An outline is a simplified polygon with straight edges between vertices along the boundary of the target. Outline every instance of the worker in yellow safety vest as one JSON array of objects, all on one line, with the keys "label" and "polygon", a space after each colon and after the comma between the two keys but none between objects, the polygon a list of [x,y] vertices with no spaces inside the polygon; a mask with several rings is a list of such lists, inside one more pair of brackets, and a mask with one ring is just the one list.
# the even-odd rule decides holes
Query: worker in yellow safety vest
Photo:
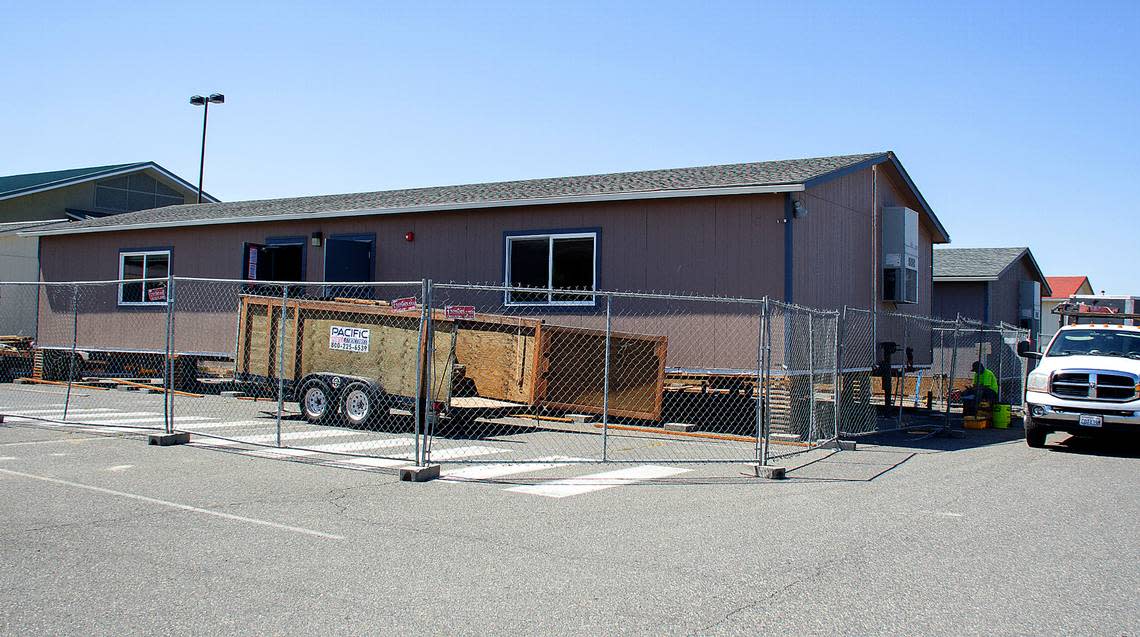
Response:
[{"label": "worker in yellow safety vest", "polygon": [[999,391],[998,383],[995,375],[985,367],[981,361],[975,361],[972,366],[974,374],[972,387],[963,394],[964,411],[965,415],[973,415],[977,413],[977,407],[980,402],[985,401],[993,403],[998,399]]},{"label": "worker in yellow safety vest", "polygon": [[981,361],[974,362],[972,368],[974,372],[973,384],[975,388],[987,388],[991,390],[996,398],[999,389],[997,380],[993,372],[987,369]]}]

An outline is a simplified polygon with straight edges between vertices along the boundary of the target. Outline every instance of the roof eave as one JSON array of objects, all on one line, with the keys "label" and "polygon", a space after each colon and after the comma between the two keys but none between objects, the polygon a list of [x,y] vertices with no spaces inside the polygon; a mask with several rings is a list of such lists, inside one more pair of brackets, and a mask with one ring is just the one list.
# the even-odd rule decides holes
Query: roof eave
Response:
[{"label": "roof eave", "polygon": [[810,187],[877,165],[890,162],[897,171],[918,202],[939,235],[933,243],[950,243],[950,236],[903,166],[893,151],[888,151],[882,154],[837,170],[815,177],[804,182],[805,186]]},{"label": "roof eave", "polygon": [[[96,172],[7,192],[0,196],[0,201],[11,199],[79,184],[87,182],[135,172],[149,168],[158,172],[192,192],[197,194],[197,187],[152,161],[126,165],[120,168]],[[221,201],[203,191],[202,198],[212,203],[217,203]]]},{"label": "roof eave", "polygon": [[804,182],[784,184],[756,186],[735,186],[672,190],[625,192],[465,203],[454,203],[388,208],[377,208],[219,218],[210,218],[179,221],[103,226],[25,232],[18,233],[29,236],[43,236],[138,230],[160,228],[290,221],[346,217],[371,216],[528,206],[634,200],[802,192],[805,188]]}]

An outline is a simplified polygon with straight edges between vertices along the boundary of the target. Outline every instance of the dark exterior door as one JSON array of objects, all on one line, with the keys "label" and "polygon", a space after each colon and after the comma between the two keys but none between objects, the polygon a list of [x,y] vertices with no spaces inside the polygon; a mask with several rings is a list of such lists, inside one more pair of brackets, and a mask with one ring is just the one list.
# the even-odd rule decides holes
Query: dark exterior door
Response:
[{"label": "dark exterior door", "polygon": [[[328,238],[325,253],[325,280],[331,282],[366,282],[374,280],[375,262],[375,235],[333,235]],[[373,288],[357,286],[329,286],[325,295],[336,297],[374,297]]]}]

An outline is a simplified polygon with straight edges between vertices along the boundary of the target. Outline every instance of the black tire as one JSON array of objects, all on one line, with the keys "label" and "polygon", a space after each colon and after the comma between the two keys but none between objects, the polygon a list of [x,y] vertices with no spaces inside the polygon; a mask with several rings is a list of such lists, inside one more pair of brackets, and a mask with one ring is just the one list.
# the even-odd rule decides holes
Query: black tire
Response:
[{"label": "black tire", "polygon": [[369,428],[379,421],[381,415],[388,413],[387,404],[379,392],[372,386],[365,382],[355,381],[346,386],[340,396],[340,413],[344,425],[353,428]]},{"label": "black tire", "polygon": [[328,384],[318,379],[311,379],[303,385],[298,396],[298,401],[301,413],[307,421],[313,424],[322,424],[328,421],[331,415],[335,410],[334,395]]},{"label": "black tire", "polygon": [[1026,418],[1024,425],[1026,440],[1027,445],[1032,448],[1042,448],[1046,446],[1046,437],[1050,434],[1048,430],[1035,423],[1031,419]]}]

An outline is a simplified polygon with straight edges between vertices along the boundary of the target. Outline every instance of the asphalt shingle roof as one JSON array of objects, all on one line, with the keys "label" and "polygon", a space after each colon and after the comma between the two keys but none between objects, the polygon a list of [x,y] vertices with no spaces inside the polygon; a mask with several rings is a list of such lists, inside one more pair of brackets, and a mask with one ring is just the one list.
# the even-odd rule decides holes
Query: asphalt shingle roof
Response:
[{"label": "asphalt shingle roof", "polygon": [[347,194],[171,206],[72,223],[67,226],[68,231],[150,224],[189,222],[207,223],[254,217],[410,208],[424,206],[456,206],[503,203],[514,201],[595,195],[661,192],[737,186],[773,186],[798,184],[875,159],[889,157],[887,152],[852,155],[581,176],[421,188]]},{"label": "asphalt shingle roof", "polygon": [[1013,247],[1009,248],[945,248],[933,250],[933,274],[935,278],[944,277],[959,277],[996,278],[1010,265],[1024,254],[1029,249],[1025,247]]},{"label": "asphalt shingle roof", "polygon": [[0,197],[16,194],[23,191],[36,189],[62,182],[66,182],[81,178],[90,177],[104,173],[111,172],[136,166],[144,167],[145,163],[133,163],[82,168],[4,176],[0,176]]}]

